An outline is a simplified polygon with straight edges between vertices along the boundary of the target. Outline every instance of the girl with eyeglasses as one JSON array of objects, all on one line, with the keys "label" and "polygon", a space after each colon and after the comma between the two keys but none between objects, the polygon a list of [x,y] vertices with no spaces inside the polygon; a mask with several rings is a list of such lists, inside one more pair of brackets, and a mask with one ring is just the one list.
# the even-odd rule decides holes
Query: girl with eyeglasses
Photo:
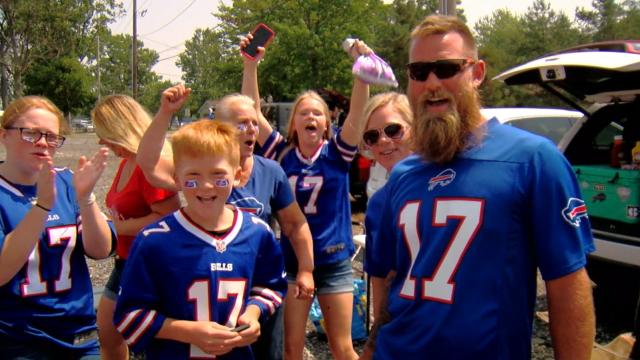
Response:
[{"label": "girl with eyeglasses", "polygon": [[[303,92],[295,101],[291,112],[287,138],[272,128],[261,112],[257,76],[257,63],[265,54],[265,49],[259,46],[257,58],[253,59],[244,58],[243,92],[256,101],[260,131],[257,139],[265,156],[279,161],[288,177],[296,198],[309,223],[313,237],[314,263],[314,276],[316,291],[323,315],[330,349],[335,359],[357,359],[351,339],[351,329],[353,294],[353,280],[350,258],[354,251],[352,236],[348,175],[350,164],[356,154],[362,131],[361,114],[369,94],[369,85],[358,78],[354,78],[350,110],[343,126],[334,137],[331,133],[330,114],[326,103],[317,93],[310,91]],[[302,359],[307,319],[312,299],[295,299],[290,290],[285,301],[285,359]],[[283,236],[282,243],[287,275],[291,287],[297,272],[297,264],[288,239]],[[351,52],[354,61],[360,54],[371,54],[371,49],[363,42],[356,40]],[[241,40],[241,48],[245,47],[251,39],[250,35]]]},{"label": "girl with eyeglasses", "polygon": [[92,287],[85,255],[95,259],[105,258],[110,254],[116,235],[97,205],[92,191],[105,167],[108,149],[102,148],[89,160],[82,156],[74,173],[65,168],[53,168],[53,157],[66,138],[59,133],[65,127],[64,116],[54,104],[42,97],[26,96],[13,101],[6,109],[1,119],[0,140],[6,149],[6,159],[0,166],[0,347],[3,358],[56,359],[99,359],[99,355]]},{"label": "girl with eyeglasses", "polygon": [[120,279],[134,239],[138,232],[147,225],[178,209],[181,205],[177,193],[153,186],[148,182],[140,168],[136,163],[136,156],[140,140],[151,122],[151,118],[143,107],[134,99],[126,95],[111,95],[102,99],[90,113],[100,144],[109,148],[121,161],[105,201],[118,236],[115,265],[99,303],[98,314],[99,335],[103,359],[128,359],[129,350],[126,343],[113,324],[113,316],[120,286]]},{"label": "girl with eyeglasses", "polygon": [[[382,166],[389,174],[394,165],[411,154],[410,131],[413,120],[413,114],[406,95],[393,92],[388,92],[374,96],[368,101],[364,111],[365,127],[362,138],[364,148],[368,150],[376,162]],[[387,186],[383,186],[369,198],[365,218],[366,241],[364,270],[371,278],[374,318],[380,315],[381,294],[387,274],[386,270],[379,269],[379,265],[374,262],[371,256],[372,244],[375,234],[382,223],[379,212],[383,207],[387,194]]]}]

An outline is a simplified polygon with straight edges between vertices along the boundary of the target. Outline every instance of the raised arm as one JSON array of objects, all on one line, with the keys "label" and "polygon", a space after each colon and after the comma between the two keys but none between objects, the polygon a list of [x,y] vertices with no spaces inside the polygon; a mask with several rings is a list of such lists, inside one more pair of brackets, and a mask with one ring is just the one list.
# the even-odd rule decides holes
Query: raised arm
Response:
[{"label": "raised arm", "polygon": [[[350,109],[341,132],[341,137],[344,142],[350,145],[355,146],[359,144],[364,125],[364,121],[363,116],[364,108],[369,97],[369,85],[355,76],[354,80],[350,102]],[[356,40],[350,52],[350,54],[355,61],[360,55],[367,55],[373,52],[363,41]]]},{"label": "raised arm", "polygon": [[[261,105],[258,86],[258,77],[257,72],[258,62],[265,57],[265,47],[257,47],[257,55],[254,60],[249,59],[244,56],[241,56],[243,60],[243,77],[241,93],[250,97],[254,100],[256,112],[258,116],[259,132],[257,138],[258,143],[262,146],[265,142],[273,130],[267,119],[263,115],[261,109]],[[247,46],[252,39],[252,35],[248,34],[247,36],[242,38],[240,44],[241,49]]]},{"label": "raised arm", "polygon": [[107,257],[110,253],[113,242],[111,230],[104,215],[97,204],[93,192],[96,183],[106,167],[106,162],[109,150],[105,147],[100,149],[92,158],[87,160],[84,156],[80,158],[76,169],[73,176],[73,181],[82,222],[82,240],[85,253],[89,256],[95,259],[99,259]]},{"label": "raised arm", "polygon": [[[55,181],[55,173],[51,159],[44,161],[37,180],[37,202],[14,229],[5,235],[3,244],[0,253],[0,286],[4,285],[12,279],[27,261],[29,255],[33,250],[41,235],[46,223],[49,211],[45,209],[52,209],[55,203],[56,196]],[[2,204],[5,206],[10,206],[10,204]]]},{"label": "raised arm", "polygon": [[183,84],[179,84],[162,91],[160,107],[148,129],[145,132],[140,142],[137,153],[136,161],[142,170],[148,180],[152,185],[174,191],[179,190],[173,177],[174,172],[174,168],[172,159],[162,156],[162,151],[165,141],[166,133],[173,115],[177,111],[182,107],[188,98],[191,92],[191,88],[186,88]]}]

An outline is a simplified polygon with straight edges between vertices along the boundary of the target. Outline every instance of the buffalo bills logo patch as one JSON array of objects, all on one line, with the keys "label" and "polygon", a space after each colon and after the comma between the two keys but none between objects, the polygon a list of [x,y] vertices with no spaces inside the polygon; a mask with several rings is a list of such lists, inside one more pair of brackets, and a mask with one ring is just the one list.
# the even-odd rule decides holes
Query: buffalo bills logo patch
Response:
[{"label": "buffalo bills logo patch", "polygon": [[567,205],[562,211],[562,215],[565,220],[570,224],[576,227],[579,227],[582,218],[588,218],[587,210],[586,206],[583,200],[576,198],[569,198]]},{"label": "buffalo bills logo patch", "polygon": [[431,191],[438,185],[444,187],[448,185],[455,179],[456,172],[450,168],[443,171],[429,180],[429,185],[428,190]]},{"label": "buffalo bills logo patch", "polygon": [[264,211],[264,204],[262,203],[254,197],[246,197],[240,199],[229,202],[231,204],[235,206],[241,210],[254,214],[260,217]]}]

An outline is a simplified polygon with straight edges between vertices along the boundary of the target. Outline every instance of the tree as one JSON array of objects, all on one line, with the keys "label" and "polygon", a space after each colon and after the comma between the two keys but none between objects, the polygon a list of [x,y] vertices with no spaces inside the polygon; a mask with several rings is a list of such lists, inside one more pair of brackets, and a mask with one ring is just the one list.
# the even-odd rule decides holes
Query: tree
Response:
[{"label": "tree", "polygon": [[496,10],[491,16],[482,18],[475,27],[480,55],[488,64],[487,79],[483,88],[484,101],[488,104],[494,106],[515,106],[530,105],[547,106],[551,105],[564,106],[561,102],[538,87],[519,87],[515,88],[507,87],[500,83],[490,81],[495,75],[507,69],[548,53],[582,43],[585,38],[564,13],[552,10],[549,3],[544,0],[535,0],[523,16],[514,15],[507,9]]},{"label": "tree", "polygon": [[[132,36],[127,34],[112,35],[106,32],[100,39],[101,53],[100,64],[97,63],[97,58],[94,51],[87,58],[90,70],[95,78],[97,77],[98,66],[101,76],[100,92],[102,95],[109,94],[132,94],[132,75],[131,70],[132,46]],[[144,93],[147,86],[160,81],[160,77],[150,69],[158,62],[158,54],[155,50],[144,48],[144,44],[140,41],[137,42],[138,54],[138,79],[139,93]]]},{"label": "tree", "polygon": [[[376,20],[385,8],[380,0],[356,0],[347,2],[334,0],[316,1],[235,0],[228,6],[222,5],[216,15],[221,22],[215,30],[200,30],[187,45],[187,49],[180,59],[180,65],[185,73],[185,79],[188,85],[208,96],[216,96],[239,91],[242,65],[239,55],[237,35],[248,33],[258,22],[264,22],[276,31],[277,35],[267,52],[267,56],[260,66],[259,78],[262,94],[271,96],[277,101],[291,100],[304,89],[327,87],[346,93],[351,88],[352,76],[350,71],[351,61],[341,48],[342,41],[349,36],[357,36],[375,46]],[[207,61],[218,63],[213,65],[202,63],[208,55]]]},{"label": "tree", "polygon": [[[376,50],[380,56],[387,60],[393,69],[398,80],[400,89],[405,89],[408,81],[405,69],[408,61],[408,57],[410,34],[413,28],[426,16],[436,12],[439,8],[439,0],[394,0],[387,8],[376,27],[378,36],[376,43]],[[457,8],[461,13],[461,9]]]},{"label": "tree", "polygon": [[35,94],[45,96],[55,103],[60,109],[64,113],[68,115],[86,108],[92,104],[95,99],[91,91],[93,80],[85,67],[74,57],[66,56],[38,62],[32,65],[24,80],[28,94]]},{"label": "tree", "polygon": [[592,0],[592,10],[581,8],[576,10],[576,18],[583,32],[591,37],[591,41],[600,41],[620,39],[636,39],[640,33],[640,5],[638,1],[630,0],[625,0],[620,4],[613,0]]},{"label": "tree", "polygon": [[[95,25],[94,18],[111,16],[111,11],[118,8],[114,0],[34,0],[28,1],[12,0],[0,1],[0,70],[0,95],[5,104],[9,99],[9,95],[17,97],[22,96],[24,92],[23,78],[33,64],[46,60],[67,56],[76,56],[84,50],[87,35]],[[9,91],[8,84],[14,87]]]}]

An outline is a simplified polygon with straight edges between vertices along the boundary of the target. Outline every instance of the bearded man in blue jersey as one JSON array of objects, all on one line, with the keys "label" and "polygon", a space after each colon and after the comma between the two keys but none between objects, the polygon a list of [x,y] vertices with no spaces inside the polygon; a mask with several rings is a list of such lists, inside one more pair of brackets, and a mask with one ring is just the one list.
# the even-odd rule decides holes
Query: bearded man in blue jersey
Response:
[{"label": "bearded man in blue jersey", "polygon": [[394,359],[530,359],[531,340],[538,268],[546,285],[552,340],[556,359],[589,359],[595,333],[593,305],[589,278],[584,268],[587,254],[594,250],[589,219],[570,165],[551,142],[513,127],[501,125],[496,119],[486,119],[481,116],[478,89],[485,76],[485,63],[478,59],[475,41],[467,26],[455,17],[429,16],[411,33],[408,94],[416,118],[412,126],[415,154],[395,166],[388,183],[389,195],[380,216],[391,223],[379,230],[372,249],[378,271],[390,274],[385,291],[386,313],[378,318],[363,358]]}]

